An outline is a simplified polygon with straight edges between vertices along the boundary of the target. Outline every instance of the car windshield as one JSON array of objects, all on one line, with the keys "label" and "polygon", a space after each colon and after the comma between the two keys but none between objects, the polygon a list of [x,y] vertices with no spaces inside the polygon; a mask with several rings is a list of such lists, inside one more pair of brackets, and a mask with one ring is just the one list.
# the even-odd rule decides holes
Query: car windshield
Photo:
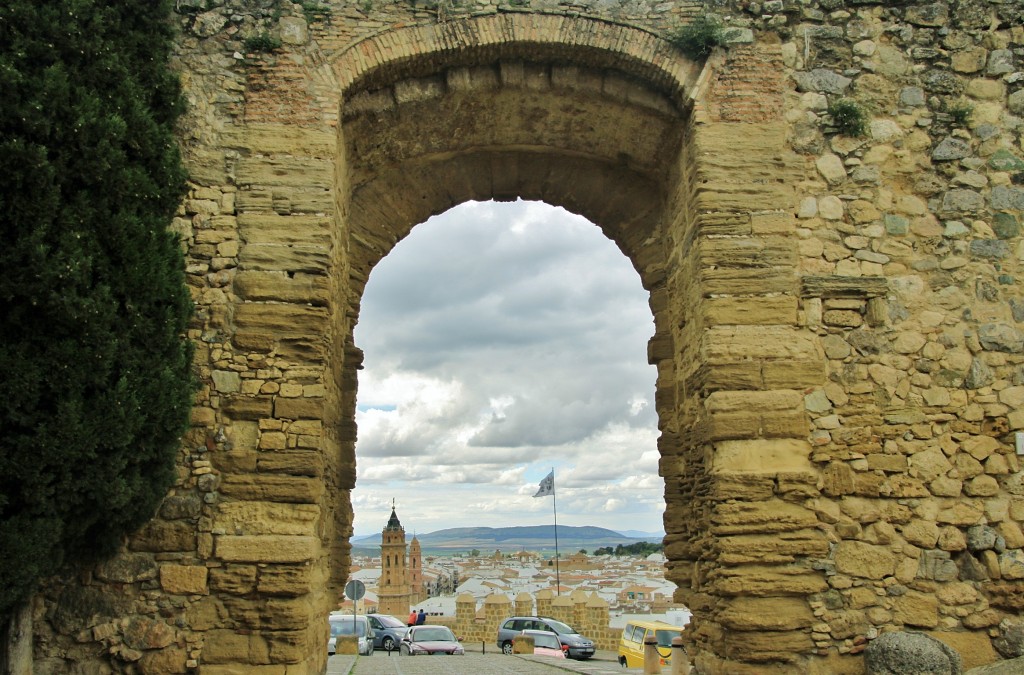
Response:
[{"label": "car windshield", "polygon": [[454,636],[448,628],[441,626],[433,626],[416,629],[412,636],[412,641],[455,641]]},{"label": "car windshield", "polygon": [[331,636],[336,637],[340,635],[351,635],[355,634],[361,636],[366,635],[366,625],[365,621],[360,621],[354,624],[350,618],[330,621],[331,631]]},{"label": "car windshield", "polygon": [[567,624],[553,620],[545,620],[545,622],[552,630],[558,634],[579,634],[576,630]]},{"label": "car windshield", "polygon": [[383,626],[388,627],[405,627],[406,624],[394,617],[389,615],[378,615],[377,618]]},{"label": "car windshield", "polygon": [[665,647],[672,647],[672,638],[679,636],[679,632],[671,630],[660,629],[655,631],[656,639],[658,646]]}]

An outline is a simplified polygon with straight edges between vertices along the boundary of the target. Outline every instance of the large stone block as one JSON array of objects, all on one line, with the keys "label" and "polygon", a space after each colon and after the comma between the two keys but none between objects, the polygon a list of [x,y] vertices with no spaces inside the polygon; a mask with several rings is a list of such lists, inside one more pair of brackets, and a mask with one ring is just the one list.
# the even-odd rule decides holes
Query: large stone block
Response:
[{"label": "large stone block", "polygon": [[332,159],[323,159],[288,157],[274,158],[255,156],[250,158],[244,158],[239,161],[236,170],[236,180],[239,185],[269,187],[318,188],[322,190],[329,190],[333,187],[334,173],[334,164]]},{"label": "large stone block", "polygon": [[881,579],[895,573],[897,559],[895,554],[887,547],[875,545],[859,541],[844,540],[839,543],[836,549],[835,557],[836,569],[841,573],[857,577],[871,579]]},{"label": "large stone block", "polygon": [[807,441],[795,439],[753,439],[745,440],[719,441],[715,443],[711,472],[716,473],[728,473],[732,472],[768,474],[809,470],[811,466],[810,460],[811,446]]},{"label": "large stone block", "polygon": [[306,595],[294,598],[249,598],[227,597],[223,601],[231,618],[240,628],[258,631],[296,631],[309,629],[311,617],[318,616],[312,607],[316,596]]},{"label": "large stone block", "polygon": [[333,132],[294,125],[274,124],[259,124],[250,122],[243,127],[230,127],[221,132],[221,142],[224,147],[247,151],[273,155],[277,154],[321,158],[333,158],[338,150],[338,136]]},{"label": "large stone block", "polygon": [[323,334],[326,328],[327,310],[323,308],[286,303],[257,303],[249,302],[235,306],[233,318],[235,325],[239,331],[266,333],[272,335],[276,338],[318,336]]},{"label": "large stone block", "polygon": [[797,298],[790,296],[775,296],[744,298],[710,298],[705,300],[703,310],[705,319],[708,325],[795,325],[797,321]]},{"label": "large stone block", "polygon": [[257,501],[232,501],[220,503],[214,516],[214,530],[239,535],[278,535],[299,536],[308,535],[315,531],[315,523],[321,515],[321,507],[311,504],[285,504]]},{"label": "large stone block", "polygon": [[794,328],[770,326],[749,327],[745,326],[716,326],[708,328],[701,337],[700,346],[701,355],[711,367],[718,363],[733,363],[744,360],[758,360],[771,361],[777,359],[785,359],[803,361],[820,361],[816,335]]},{"label": "large stone block", "polygon": [[195,594],[206,594],[208,590],[208,570],[205,566],[191,565],[163,564],[160,568],[160,584],[164,591],[171,594],[180,594],[184,595]]},{"label": "large stone block", "polygon": [[212,664],[225,663],[248,664],[257,665],[270,663],[270,650],[267,641],[261,634],[221,629],[207,632],[202,655],[203,662]]},{"label": "large stone block", "polygon": [[219,559],[228,562],[279,563],[295,563],[313,560],[319,553],[319,539],[311,536],[255,535],[220,535],[215,537],[215,554]]},{"label": "large stone block", "polygon": [[758,502],[740,502],[716,504],[712,517],[712,532],[717,536],[725,536],[741,534],[758,534],[802,530],[818,527],[818,518],[814,511],[799,505],[775,499]]},{"label": "large stone block", "polygon": [[717,594],[727,596],[762,597],[789,596],[805,596],[824,591],[829,587],[823,574],[797,566],[777,565],[741,565],[741,566],[721,568],[714,581],[713,589]]},{"label": "large stone block", "polygon": [[196,550],[197,539],[196,530],[191,523],[183,521],[171,521],[153,520],[132,536],[129,542],[129,548],[135,551],[143,551],[159,553],[168,552],[192,552]]},{"label": "large stone block", "polygon": [[312,591],[313,569],[308,565],[297,566],[285,565],[277,565],[261,568],[256,590],[264,594],[272,596],[299,596]]},{"label": "large stone block", "polygon": [[314,478],[276,474],[252,474],[234,475],[228,474],[223,477],[220,490],[224,495],[238,500],[276,502],[302,504],[318,504],[325,488],[322,480]]},{"label": "large stone block", "polygon": [[738,597],[725,600],[722,604],[722,609],[718,615],[718,619],[727,629],[743,631],[791,631],[810,627],[816,620],[808,603],[804,599],[779,597],[762,598]]},{"label": "large stone block", "polygon": [[322,306],[328,304],[329,292],[327,277],[318,275],[302,274],[288,274],[281,272],[240,271],[234,277],[234,291],[242,300],[257,301],[274,301]]},{"label": "large stone block", "polygon": [[721,538],[718,543],[719,561],[724,564],[772,564],[794,562],[797,558],[826,556],[829,551],[829,544],[822,531],[811,529],[792,532],[758,535],[740,535]]},{"label": "large stone block", "polygon": [[294,420],[303,419],[323,419],[325,401],[321,398],[284,398],[278,397],[275,402],[274,413],[277,418]]},{"label": "large stone block", "polygon": [[257,468],[260,473],[279,473],[300,476],[323,477],[325,460],[322,452],[314,450],[284,450],[280,451],[259,453],[257,460]]},{"label": "large stone block", "polygon": [[797,660],[797,655],[809,651],[813,646],[810,634],[803,631],[736,631],[726,631],[725,638],[725,646],[730,657],[742,661],[780,661],[784,662]]},{"label": "large stone block", "polygon": [[803,397],[801,392],[790,390],[778,390],[776,391],[721,391],[710,394],[705,400],[705,406],[709,412],[734,412],[738,411],[755,412],[783,411],[787,410],[802,409]]}]

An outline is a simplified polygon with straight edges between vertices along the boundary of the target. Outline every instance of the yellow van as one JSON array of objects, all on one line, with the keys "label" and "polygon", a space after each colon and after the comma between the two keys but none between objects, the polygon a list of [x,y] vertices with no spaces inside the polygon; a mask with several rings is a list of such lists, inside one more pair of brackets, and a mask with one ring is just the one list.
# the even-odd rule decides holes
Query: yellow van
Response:
[{"label": "yellow van", "polygon": [[623,630],[618,649],[618,662],[622,667],[635,668],[644,668],[644,639],[649,635],[653,635],[657,643],[656,647],[662,666],[667,666],[671,664],[672,650],[672,639],[680,635],[684,627],[672,625],[661,621],[630,621]]}]

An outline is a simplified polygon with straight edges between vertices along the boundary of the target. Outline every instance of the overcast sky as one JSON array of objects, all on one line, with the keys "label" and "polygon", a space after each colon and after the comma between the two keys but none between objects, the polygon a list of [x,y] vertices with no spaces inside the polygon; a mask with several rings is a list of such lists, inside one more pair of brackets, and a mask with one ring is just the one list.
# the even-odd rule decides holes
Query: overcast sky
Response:
[{"label": "overcast sky", "polygon": [[654,329],[646,293],[628,259],[589,220],[538,202],[477,203],[471,201],[419,225],[371,272],[354,337],[365,353],[364,370],[359,372],[357,461],[358,477],[353,497],[356,536],[378,533],[387,522],[393,497],[405,531],[425,533],[451,527],[551,524],[552,497],[533,498],[540,481],[554,467],[558,525],[595,525],[617,530],[662,531],[664,482],[657,474],[657,421],[653,403],[656,370],[646,362],[646,345]]}]

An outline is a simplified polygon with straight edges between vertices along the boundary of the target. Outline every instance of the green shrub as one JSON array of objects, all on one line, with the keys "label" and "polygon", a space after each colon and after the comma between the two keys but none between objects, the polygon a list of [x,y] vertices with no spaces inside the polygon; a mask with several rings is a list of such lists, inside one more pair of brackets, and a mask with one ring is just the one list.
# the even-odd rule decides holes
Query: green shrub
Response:
[{"label": "green shrub", "polygon": [[974,106],[964,101],[962,101],[951,105],[946,112],[950,117],[951,123],[955,126],[964,127],[968,125],[974,110]]},{"label": "green shrub", "polygon": [[865,110],[857,103],[848,99],[841,99],[829,105],[827,113],[839,133],[853,137],[861,137],[866,135],[868,119]]},{"label": "green shrub", "polygon": [[[330,6],[321,4],[314,0],[307,0],[301,4],[302,10],[306,20],[310,24],[320,22],[328,21],[332,15]],[[368,12],[368,8],[372,8],[372,0],[364,0],[362,4],[364,12]]]},{"label": "green shrub", "polygon": [[696,59],[706,58],[715,47],[724,43],[724,29],[720,19],[711,14],[704,14],[694,18],[692,22],[677,29],[669,38],[670,42],[690,57]]},{"label": "green shrub", "polygon": [[150,519],[172,482],[180,435],[187,426],[192,397],[191,348],[184,336],[191,310],[179,243],[167,228],[183,195],[184,175],[172,129],[184,107],[177,78],[169,72],[171,0],[128,2],[121,0],[6,0],[0,4],[0,214],[4,245],[0,249],[0,372],[4,373],[0,418],[0,620],[33,592],[39,578],[56,573],[65,562],[88,561],[115,551],[126,535]]},{"label": "green shrub", "polygon": [[274,37],[267,33],[261,33],[261,34],[249,37],[244,40],[244,48],[247,53],[269,53],[282,47],[282,41],[278,38]]}]

